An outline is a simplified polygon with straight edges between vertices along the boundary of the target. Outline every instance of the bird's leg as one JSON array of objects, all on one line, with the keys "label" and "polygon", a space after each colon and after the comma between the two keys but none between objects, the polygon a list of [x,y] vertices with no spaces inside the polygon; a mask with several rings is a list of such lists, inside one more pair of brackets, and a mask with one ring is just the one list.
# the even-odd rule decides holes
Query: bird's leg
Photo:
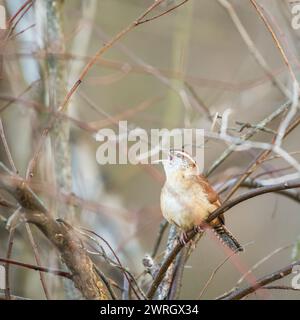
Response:
[{"label": "bird's leg", "polygon": [[189,241],[187,233],[183,231],[181,231],[180,234],[179,239],[179,243],[184,246],[186,246]]},{"label": "bird's leg", "polygon": [[[190,242],[188,237],[188,233],[184,231],[181,231],[179,238],[179,243],[184,246],[185,246]],[[197,225],[193,227],[193,230],[198,233],[202,233],[204,232],[204,228],[200,225]],[[190,241],[193,243],[193,240]]]}]

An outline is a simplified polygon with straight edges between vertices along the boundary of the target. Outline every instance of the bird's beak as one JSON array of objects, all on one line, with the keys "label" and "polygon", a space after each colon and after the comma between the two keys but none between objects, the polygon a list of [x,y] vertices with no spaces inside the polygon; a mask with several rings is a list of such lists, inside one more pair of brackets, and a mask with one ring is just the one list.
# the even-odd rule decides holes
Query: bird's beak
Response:
[{"label": "bird's beak", "polygon": [[160,159],[158,160],[153,161],[150,163],[154,164],[157,164],[165,162],[167,160]]}]

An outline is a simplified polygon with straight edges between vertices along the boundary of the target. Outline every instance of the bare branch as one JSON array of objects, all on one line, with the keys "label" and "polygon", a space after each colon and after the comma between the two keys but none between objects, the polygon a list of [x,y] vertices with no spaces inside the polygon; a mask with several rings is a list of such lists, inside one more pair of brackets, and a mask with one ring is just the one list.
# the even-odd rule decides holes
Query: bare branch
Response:
[{"label": "bare branch", "polygon": [[[95,270],[94,265],[82,246],[81,243],[75,233],[64,224],[57,221],[51,216],[46,208],[30,188],[24,180],[17,176],[2,176],[1,183],[1,187],[13,195],[25,211],[24,214],[27,222],[31,223],[37,226],[40,230],[60,252],[63,261],[69,269],[72,275],[72,279],[75,285],[86,299],[98,299],[100,300],[107,299],[107,293],[103,286],[103,282]],[[5,168],[2,163],[0,167]],[[5,172],[10,172],[7,168]]]},{"label": "bare branch", "polygon": [[53,269],[30,264],[24,263],[9,259],[6,259],[0,258],[0,262],[5,263],[10,265],[14,265],[37,271],[39,271],[45,273],[49,273],[66,278],[71,279],[72,279],[72,275],[70,273],[60,270]]},{"label": "bare branch", "polygon": [[[272,113],[260,122],[259,122],[255,128],[241,137],[241,140],[245,140],[244,141],[248,140],[252,137],[258,132],[260,131],[260,128],[262,128],[266,126],[286,111],[289,106],[290,108],[291,102],[292,101],[287,101],[280,106]],[[231,144],[221,155],[212,165],[207,171],[206,174],[208,176],[218,167],[232,154],[235,149],[235,144]]]},{"label": "bare branch", "polygon": [[244,298],[250,294],[271,283],[283,278],[292,273],[293,269],[294,266],[299,265],[300,265],[300,261],[297,261],[281,269],[263,277],[257,280],[255,285],[250,285],[245,288],[236,290],[231,294],[225,298],[223,299],[226,300],[239,300]]}]

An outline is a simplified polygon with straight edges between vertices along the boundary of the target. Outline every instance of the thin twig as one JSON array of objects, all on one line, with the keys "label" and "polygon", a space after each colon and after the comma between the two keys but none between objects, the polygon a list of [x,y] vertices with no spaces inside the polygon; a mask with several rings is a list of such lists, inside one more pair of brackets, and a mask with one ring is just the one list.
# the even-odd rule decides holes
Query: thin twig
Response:
[{"label": "thin twig", "polygon": [[[291,106],[291,101],[286,101],[273,112],[264,119],[257,124],[257,126],[242,136],[241,135],[241,139],[245,141],[250,139],[252,137],[258,132],[259,132],[261,127],[265,127],[266,126],[287,110],[287,108]],[[207,176],[211,175],[216,169],[218,167],[233,153],[235,149],[235,145],[230,145],[221,155],[212,165],[208,170],[207,169],[206,176]]]},{"label": "thin twig", "polygon": [[244,298],[250,294],[256,291],[270,283],[271,283],[283,278],[292,273],[294,266],[299,265],[300,265],[300,261],[297,261],[281,269],[263,277],[257,280],[255,285],[250,285],[245,288],[236,290],[231,294],[225,298],[223,299],[226,300],[240,300]]},{"label": "thin twig", "polygon": [[10,22],[10,28],[6,36],[6,40],[8,40],[11,36],[19,23],[23,18],[25,15],[30,9],[32,7],[35,0],[31,0],[28,4],[28,6],[24,7],[24,9],[22,13],[20,10],[21,15],[20,16],[14,24],[13,26]]},{"label": "thin twig", "polygon": [[269,22],[265,16],[263,12],[263,9],[257,4],[256,0],[250,0],[250,1],[259,15],[262,20],[270,33],[276,45],[279,50],[282,57],[284,61],[287,66],[293,82],[294,82],[298,83],[297,79],[295,75],[291,65],[288,59],[284,49],[281,44],[277,36]]},{"label": "thin twig", "polygon": [[167,10],[166,10],[163,12],[157,15],[144,20],[142,20],[138,23],[141,24],[146,23],[154,20],[163,16],[164,15],[165,15],[185,4],[185,3],[190,0],[183,0],[183,1]]},{"label": "thin twig", "polygon": [[19,99],[25,94],[31,90],[34,86],[35,85],[40,82],[40,79],[38,79],[30,84],[26,89],[19,94],[16,98],[8,99],[8,101],[5,105],[0,108],[0,113],[4,112],[7,108],[13,104],[13,103],[18,102],[18,98]]},{"label": "thin twig", "polygon": [[[29,239],[31,245],[33,250],[35,259],[38,266],[41,266],[41,260],[38,248],[36,242],[34,238],[30,227],[28,223],[25,223],[25,226]],[[42,271],[39,271],[40,279],[45,295],[48,301],[49,299],[50,301],[50,295],[46,282],[46,280]]]},{"label": "thin twig", "polygon": [[[81,227],[81,229],[92,234],[96,236],[104,242],[108,247],[112,253],[120,267],[120,269],[124,272],[124,276],[126,277],[129,284],[131,283],[130,278],[129,280],[128,275],[133,281],[144,299],[146,299],[146,297],[144,293],[140,287],[139,286],[136,280],[130,272],[123,267],[121,262],[119,258],[107,240],[106,240],[95,232],[91,230],[84,228]],[[138,299],[140,299],[140,297],[135,290],[133,286],[132,289]]]},{"label": "thin twig", "polygon": [[247,277],[249,275],[252,273],[260,266],[272,257],[280,252],[289,248],[293,246],[293,245],[294,244],[278,248],[266,256],[264,257],[252,266],[248,271],[243,274],[241,278],[237,281],[236,285],[228,292],[224,294],[217,298],[218,300],[221,299],[228,297],[230,294],[238,289],[242,283]]},{"label": "thin twig", "polygon": [[[206,283],[202,289],[198,297],[198,300],[200,300],[203,295],[207,290],[208,287],[214,278],[217,273],[223,265],[233,257],[238,251],[238,250],[234,252],[233,252],[228,256],[214,269]],[[246,245],[242,246],[245,247]]]},{"label": "thin twig", "polygon": [[[17,174],[17,170],[14,163],[5,135],[3,126],[1,118],[0,119],[0,133],[5,149],[8,158],[11,166],[14,172],[14,174]],[[26,223],[25,225],[28,236],[33,249],[36,261],[39,266],[41,265],[41,260],[39,254],[38,249],[31,231],[30,226]],[[15,231],[15,228],[14,228],[10,230],[9,237],[9,244],[7,254],[7,259],[9,259],[11,254],[13,244],[13,240]],[[47,299],[51,299],[47,288],[46,283],[43,272],[40,272],[40,278],[41,282],[45,295]],[[8,299],[10,295],[9,284],[9,266],[7,266],[6,275],[6,292]]]},{"label": "thin twig", "polygon": [[55,220],[37,196],[30,188],[24,179],[22,179],[18,176],[13,174],[4,164],[0,162],[0,166],[8,175],[2,175],[0,182],[1,187],[11,194],[18,202],[24,210],[24,214],[26,221],[36,226],[50,241],[59,251],[63,261],[69,269],[72,275],[72,279],[77,289],[79,289],[83,296],[88,299],[107,300],[107,292],[100,277],[93,268],[94,264],[87,254],[76,236],[72,230],[67,229],[65,225]]},{"label": "thin twig", "polygon": [[[10,292],[10,265],[7,261],[5,267],[5,291],[6,299],[9,300],[11,295]],[[14,228],[9,229],[8,246],[6,255],[6,259],[9,260],[11,257],[13,247],[15,230],[17,230]]]},{"label": "thin twig", "polygon": [[11,36],[10,39],[11,40],[15,38],[24,33],[32,28],[33,28],[37,25],[36,24],[32,24],[30,25],[17,33]]},{"label": "thin twig", "polygon": [[225,0],[217,0],[227,11],[235,26],[249,50],[249,51],[257,62],[259,64],[266,74],[271,80],[286,97],[289,98],[289,92],[273,74],[265,59],[258,49],[255,45],[249,34],[244,26],[241,21],[235,10],[233,5],[229,1]]},{"label": "thin twig", "polygon": [[116,295],[112,287],[109,279],[107,279],[107,278],[102,271],[95,266],[95,269],[98,274],[102,280],[103,282],[106,286],[110,294],[112,299],[114,300],[118,300]]},{"label": "thin twig", "polygon": [[166,0],[156,0],[134,21],[116,35],[101,48],[99,49],[93,57],[87,64],[83,69],[79,76],[77,81],[75,82],[62,103],[58,109],[58,111],[64,111],[69,101],[72,96],[76,91],[91,68],[104,53],[109,49],[118,41],[126,35],[136,27],[139,26],[145,17],[156,8]]},{"label": "thin twig", "polygon": [[3,125],[1,117],[0,118],[0,134],[4,147],[5,151],[9,161],[11,167],[15,174],[16,172],[17,174],[17,170],[16,168],[10,151],[5,134]]},{"label": "thin twig", "polygon": [[[243,183],[258,167],[271,153],[273,149],[268,149],[270,150],[264,150],[260,153],[258,155],[254,160],[254,161],[249,164],[245,171],[230,190],[226,196],[224,202],[228,201],[232,196],[239,188]],[[298,117],[287,129],[284,134],[283,138],[285,138],[299,125],[300,121],[300,117]],[[275,135],[272,140],[272,144],[274,143],[276,139],[276,135]]]},{"label": "thin twig", "polygon": [[8,25],[11,25],[18,15],[29,5],[31,5],[32,1],[33,0],[27,0],[17,11],[8,21]]},{"label": "thin twig", "polygon": [[[90,70],[100,57],[116,43],[136,27],[139,26],[141,21],[151,12],[161,4],[164,0],[155,0],[136,20],[131,23],[125,28],[118,33],[101,48],[100,48],[85,66],[77,79],[71,88],[68,92],[63,101],[57,110],[58,114],[65,111],[70,100],[73,95],[77,90]],[[51,118],[47,125],[43,130],[39,141],[36,149],[30,163],[28,170],[30,176],[34,170],[36,164],[39,157],[46,138],[53,127],[55,123],[55,118]]]},{"label": "thin twig", "polygon": [[25,263],[20,262],[13,260],[8,259],[0,258],[0,262],[18,266],[33,270],[42,272],[46,273],[50,273],[55,275],[70,279],[72,278],[72,275],[70,273],[60,270],[53,269],[39,266]]}]

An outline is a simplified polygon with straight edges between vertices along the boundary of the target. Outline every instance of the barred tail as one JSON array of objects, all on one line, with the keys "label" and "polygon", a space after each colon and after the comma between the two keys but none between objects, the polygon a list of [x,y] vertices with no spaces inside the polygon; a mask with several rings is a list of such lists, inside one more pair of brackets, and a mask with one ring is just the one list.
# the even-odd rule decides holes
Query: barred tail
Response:
[{"label": "barred tail", "polygon": [[213,229],[218,237],[222,243],[229,247],[232,251],[240,251],[240,252],[244,250],[243,248],[231,233],[223,224],[220,224],[213,228]]}]

